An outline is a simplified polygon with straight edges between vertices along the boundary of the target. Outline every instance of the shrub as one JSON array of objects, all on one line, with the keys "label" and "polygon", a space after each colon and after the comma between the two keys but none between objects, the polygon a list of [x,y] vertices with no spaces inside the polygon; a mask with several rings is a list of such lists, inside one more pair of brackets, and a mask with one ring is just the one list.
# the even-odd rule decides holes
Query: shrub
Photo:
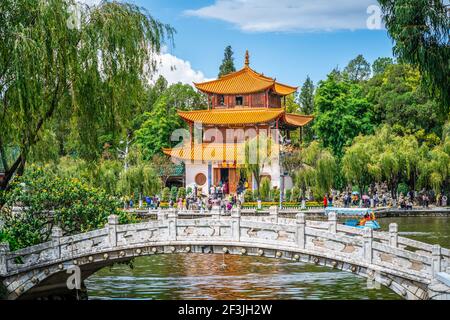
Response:
[{"label": "shrub", "polygon": [[[52,226],[60,226],[64,235],[69,235],[96,229],[104,226],[109,215],[114,214],[121,215],[119,209],[120,203],[118,199],[109,195],[103,190],[88,186],[77,179],[60,178],[38,167],[32,166],[30,170],[24,175],[15,179],[11,184],[11,188],[5,195],[5,203],[0,212],[0,219],[4,223],[1,237],[10,244],[11,251],[40,243],[49,240]],[[13,206],[19,206],[24,209],[19,213],[12,213]],[[121,219],[126,222],[130,221],[130,217],[122,214]]]},{"label": "shrub", "polygon": [[300,189],[296,186],[294,186],[291,191],[291,194],[290,201],[294,202],[298,202],[300,198]]},{"label": "shrub", "polygon": [[291,201],[291,195],[292,193],[291,189],[286,189],[285,191],[284,200],[287,201]]},{"label": "shrub", "polygon": [[179,189],[178,187],[177,198],[177,199],[181,199],[180,198],[184,199],[186,196],[186,189],[184,187],[180,187]]},{"label": "shrub", "polygon": [[262,202],[263,201],[270,201],[270,187],[271,183],[269,178],[265,177],[263,177],[261,181],[260,188],[260,193]]},{"label": "shrub", "polygon": [[273,188],[270,192],[270,200],[275,202],[279,202],[280,198],[280,189],[278,188]]},{"label": "shrub", "polygon": [[162,191],[161,197],[161,201],[166,202],[168,202],[170,199],[170,189],[167,187],[165,187]]},{"label": "shrub", "polygon": [[177,199],[177,187],[175,186],[173,186],[170,191],[170,199],[174,201],[178,200]]},{"label": "shrub", "polygon": [[397,191],[399,195],[401,193],[406,196],[409,190],[408,185],[405,183],[399,183]]},{"label": "shrub", "polygon": [[246,202],[250,202],[254,201],[252,190],[247,189],[246,191],[245,189],[244,197],[244,201]]}]

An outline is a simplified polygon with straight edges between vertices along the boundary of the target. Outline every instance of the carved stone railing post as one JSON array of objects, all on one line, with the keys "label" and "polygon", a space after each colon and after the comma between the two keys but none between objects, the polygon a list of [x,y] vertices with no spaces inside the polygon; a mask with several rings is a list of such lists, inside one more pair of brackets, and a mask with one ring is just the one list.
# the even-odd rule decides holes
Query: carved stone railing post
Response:
[{"label": "carved stone railing post", "polygon": [[366,262],[371,263],[372,263],[372,249],[373,233],[373,229],[367,227],[363,229],[363,258]]},{"label": "carved stone railing post", "polygon": [[0,243],[0,275],[6,275],[8,271],[7,262],[7,255],[10,251],[9,244],[7,243]]},{"label": "carved stone railing post", "polygon": [[233,241],[235,241],[239,242],[240,240],[240,228],[241,212],[241,208],[239,207],[235,208],[234,208],[231,213],[231,228]]},{"label": "carved stone railing post", "polygon": [[270,217],[272,222],[277,223],[278,223],[278,213],[279,209],[278,206],[273,206],[269,207],[269,217]]},{"label": "carved stone railing post", "polygon": [[214,219],[220,219],[220,206],[216,205],[213,205],[213,206],[210,212],[211,212],[211,217]]},{"label": "carved stone railing post", "polygon": [[297,245],[302,249],[306,248],[305,247],[305,228],[306,224],[305,221],[305,216],[303,212],[301,212],[296,215],[296,237]]},{"label": "carved stone railing post", "polygon": [[337,231],[337,216],[336,212],[329,212],[328,214],[328,218],[329,224],[328,231],[332,233],[336,233]]},{"label": "carved stone railing post", "polygon": [[390,223],[389,226],[389,245],[393,247],[398,247],[398,227],[397,223]]},{"label": "carved stone railing post", "polygon": [[435,277],[437,273],[441,272],[441,246],[436,244],[432,246],[432,262],[431,267],[432,265],[432,274],[433,278]]},{"label": "carved stone railing post", "polygon": [[61,257],[60,240],[63,235],[63,232],[61,228],[57,226],[53,226],[51,233],[52,244],[54,252],[54,259],[58,259]]},{"label": "carved stone railing post", "polygon": [[169,211],[167,219],[169,236],[169,240],[176,240],[177,236],[177,213],[175,209],[171,208]]},{"label": "carved stone railing post", "polygon": [[112,248],[117,246],[117,226],[119,223],[119,217],[116,215],[110,215],[108,218],[109,239],[109,243],[111,248]]},{"label": "carved stone railing post", "polygon": [[166,214],[160,207],[157,212],[157,220],[160,221],[164,221],[166,217]]}]

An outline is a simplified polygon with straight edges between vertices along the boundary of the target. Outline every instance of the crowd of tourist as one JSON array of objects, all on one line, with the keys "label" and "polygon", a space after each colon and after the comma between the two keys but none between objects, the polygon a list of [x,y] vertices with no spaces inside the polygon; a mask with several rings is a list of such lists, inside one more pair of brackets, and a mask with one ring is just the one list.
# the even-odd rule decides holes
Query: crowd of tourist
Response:
[{"label": "crowd of tourist", "polygon": [[[447,206],[447,196],[430,192],[424,190],[418,191],[410,191],[406,193],[401,192],[394,198],[385,185],[380,185],[376,184],[368,188],[368,192],[361,195],[359,192],[346,190],[342,192],[337,190],[333,190],[322,198],[323,207],[362,207],[366,208],[389,207],[393,207],[410,210],[414,207],[420,207],[427,208],[431,205],[442,206]],[[228,183],[221,183],[217,186],[213,185],[211,186],[207,195],[204,194],[201,189],[194,185],[186,196],[175,199],[170,199],[168,203],[168,207],[183,210],[209,211],[214,207],[220,207],[223,211],[228,211],[244,202],[244,192],[249,187],[241,182],[237,188],[237,194],[229,194]],[[161,203],[160,197],[156,195],[152,197],[148,196],[144,197],[145,204],[140,202],[139,207],[145,206],[150,209],[156,209],[160,207]],[[315,200],[307,193],[306,197],[298,200],[304,204],[307,201],[311,201]],[[135,205],[132,199],[125,206],[132,209]]]},{"label": "crowd of tourist", "polygon": [[432,192],[424,190],[418,191],[410,191],[405,193],[401,192],[394,198],[385,185],[376,184],[369,188],[368,192],[361,195],[359,192],[354,191],[352,192],[347,190],[342,192],[335,190],[324,196],[323,200],[323,206],[350,207],[354,206],[367,208],[388,207],[395,207],[407,210],[410,210],[414,207],[420,207],[427,208],[432,204],[439,206],[447,206],[447,196],[439,194],[436,195]]}]

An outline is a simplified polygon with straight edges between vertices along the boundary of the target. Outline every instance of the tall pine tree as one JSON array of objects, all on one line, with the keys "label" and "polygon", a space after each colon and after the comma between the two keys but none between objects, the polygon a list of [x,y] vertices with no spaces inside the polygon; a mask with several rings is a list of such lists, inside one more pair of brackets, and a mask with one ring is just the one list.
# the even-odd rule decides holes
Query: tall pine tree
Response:
[{"label": "tall pine tree", "polygon": [[[305,81],[301,88],[299,96],[300,109],[302,114],[311,115],[314,111],[314,91],[315,87],[312,81],[308,75]],[[312,129],[310,125],[307,125],[304,129],[304,141],[308,143],[313,140],[313,136],[314,134]]]},{"label": "tall pine tree", "polygon": [[308,75],[304,83],[301,88],[301,90],[299,96],[299,100],[301,108],[302,113],[308,115],[313,113],[314,111],[314,86],[313,82]]},{"label": "tall pine tree", "polygon": [[221,65],[219,69],[219,72],[218,76],[220,77],[225,75],[236,71],[234,64],[234,61],[232,47],[229,45],[225,48],[224,53],[224,57]]}]

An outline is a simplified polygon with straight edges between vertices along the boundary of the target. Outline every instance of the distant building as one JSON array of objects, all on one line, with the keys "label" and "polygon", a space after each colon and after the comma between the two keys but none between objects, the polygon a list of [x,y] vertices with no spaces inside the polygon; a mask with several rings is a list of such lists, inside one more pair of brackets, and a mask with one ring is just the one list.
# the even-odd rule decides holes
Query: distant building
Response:
[{"label": "distant building", "polygon": [[[243,174],[244,170],[240,170],[245,162],[245,144],[252,136],[260,136],[263,131],[269,136],[273,136],[274,132],[281,132],[281,135],[276,137],[276,143],[283,147],[274,150],[283,150],[284,146],[290,142],[290,131],[301,128],[313,120],[313,116],[287,113],[285,109],[285,97],[297,91],[297,87],[282,84],[271,78],[257,72],[250,68],[248,51],[247,50],[244,67],[240,70],[223,76],[216,80],[199,83],[194,83],[197,89],[207,95],[208,101],[208,110],[178,111],[178,115],[190,126],[190,140],[182,145],[171,149],[163,149],[164,153],[185,164],[185,175],[184,180],[186,188],[195,185],[201,188],[203,193],[209,193],[211,185],[219,186],[226,183],[228,187],[228,192],[233,194],[237,191],[239,184],[247,184],[251,189],[255,189],[254,177]],[[283,171],[280,166],[279,153],[273,159],[278,159],[262,167],[262,175],[270,179],[272,187],[280,187]],[[288,177],[282,177],[286,189],[292,187],[292,179]],[[196,127],[201,127],[200,135],[195,133],[200,130]]]}]

